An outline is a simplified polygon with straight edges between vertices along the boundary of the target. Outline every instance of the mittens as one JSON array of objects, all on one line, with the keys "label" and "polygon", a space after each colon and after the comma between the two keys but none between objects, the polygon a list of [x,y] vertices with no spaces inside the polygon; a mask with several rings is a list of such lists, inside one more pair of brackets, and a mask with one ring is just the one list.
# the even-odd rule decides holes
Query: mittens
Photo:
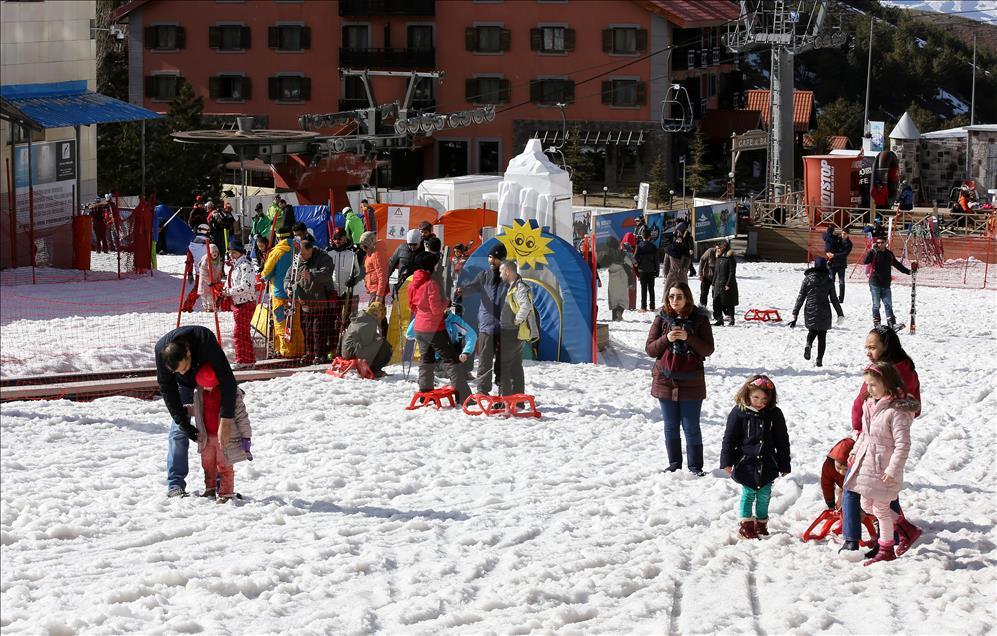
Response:
[{"label": "mittens", "polygon": [[246,454],[246,459],[252,462],[253,458],[251,451],[251,438],[241,438],[241,445],[243,450]]}]

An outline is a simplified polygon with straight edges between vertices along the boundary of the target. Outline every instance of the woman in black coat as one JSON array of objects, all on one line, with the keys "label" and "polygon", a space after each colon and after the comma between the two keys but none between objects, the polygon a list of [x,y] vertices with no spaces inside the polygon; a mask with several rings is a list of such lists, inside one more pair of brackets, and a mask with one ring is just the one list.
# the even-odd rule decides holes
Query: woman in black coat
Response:
[{"label": "woman in black coat", "polygon": [[715,247],[717,255],[713,283],[713,308],[714,326],[724,326],[724,315],[729,316],[729,324],[733,326],[735,308],[739,301],[736,277],[736,258],[728,240],[724,239]]},{"label": "woman in black coat", "polygon": [[834,284],[827,267],[827,260],[823,257],[817,257],[814,262],[814,267],[806,270],[804,280],[794,306],[790,327],[795,327],[799,311],[805,300],[804,317],[805,325],[808,329],[807,342],[804,351],[804,359],[811,359],[811,350],[814,339],[817,338],[818,346],[816,366],[821,367],[826,346],[826,334],[831,325],[831,304],[833,304],[840,323],[843,318],[843,312],[834,290]]}]

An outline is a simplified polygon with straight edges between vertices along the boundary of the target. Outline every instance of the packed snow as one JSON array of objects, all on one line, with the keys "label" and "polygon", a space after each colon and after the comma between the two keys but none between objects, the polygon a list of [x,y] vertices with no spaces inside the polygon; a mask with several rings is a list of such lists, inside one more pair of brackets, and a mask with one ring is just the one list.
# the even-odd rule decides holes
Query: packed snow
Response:
[{"label": "packed snow", "polygon": [[997,0],[881,0],[882,4],[904,9],[947,14],[955,14],[967,19],[991,23],[997,22]]},{"label": "packed snow", "polygon": [[[611,324],[611,345],[597,364],[526,363],[527,384],[544,416],[539,420],[476,419],[454,411],[404,410],[416,385],[396,366],[382,382],[307,373],[243,385],[254,431],[254,461],[236,466],[236,487],[247,499],[226,505],[165,497],[166,411],[161,402],[114,397],[83,404],[64,401],[8,403],[0,406],[0,626],[4,633],[254,633],[350,634],[523,633],[993,633],[995,629],[995,505],[997,297],[989,290],[918,289],[918,334],[901,336],[920,373],[925,411],[915,422],[902,502],[909,519],[926,530],[923,538],[900,560],[868,567],[837,555],[839,540],[803,543],[799,537],[823,506],[818,480],[824,454],[849,431],[850,404],[861,382],[864,337],[870,326],[868,290],[849,280],[845,326],[831,330],[823,369],[802,358],[805,329],[745,322],[715,330],[716,352],[707,362],[708,398],[702,410],[707,477],[666,472],[659,406],[649,394],[651,360],[642,351],[652,315],[628,312],[624,322]],[[738,489],[717,466],[723,425],[737,387],[756,370],[773,376],[791,435],[793,472],[775,483],[769,537],[756,542],[736,539]],[[740,309],[776,307],[786,321],[803,276],[800,264],[744,263],[739,265]],[[188,490],[204,488],[197,453],[192,449]],[[906,321],[909,288],[897,286],[894,294],[898,316]],[[73,343],[82,357],[92,344],[86,335]],[[58,329],[57,319],[36,321],[40,329]]]}]

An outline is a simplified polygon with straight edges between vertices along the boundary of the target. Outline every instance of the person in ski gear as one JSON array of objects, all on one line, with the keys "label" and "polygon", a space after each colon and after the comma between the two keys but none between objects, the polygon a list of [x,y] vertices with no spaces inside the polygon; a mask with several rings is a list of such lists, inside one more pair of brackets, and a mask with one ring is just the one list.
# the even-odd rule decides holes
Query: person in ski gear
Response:
[{"label": "person in ski gear", "polygon": [[350,206],[346,206],[341,210],[345,220],[344,228],[352,243],[358,244],[362,235],[365,230],[363,221],[353,210]]},{"label": "person in ski gear", "polygon": [[713,310],[714,326],[724,326],[724,316],[729,317],[729,325],[733,326],[735,320],[734,316],[735,308],[739,301],[736,274],[736,258],[728,240],[723,238],[716,247],[716,261],[712,291],[713,295]]},{"label": "person in ski gear", "polygon": [[213,244],[221,251],[227,250],[226,238],[232,235],[235,221],[231,206],[227,201],[221,209],[213,209],[209,215],[207,221],[211,231],[211,239]]},{"label": "person in ski gear", "polygon": [[[294,323],[299,322],[292,317],[292,337],[290,342],[285,341],[284,334],[287,326],[285,313],[290,301],[290,290],[285,288],[285,281],[294,259],[294,247],[290,227],[284,226],[279,229],[276,234],[278,241],[268,254],[260,274],[262,279],[270,284],[271,310],[273,315],[275,348],[278,354],[286,358],[295,357],[300,348],[300,340],[296,343],[294,337]],[[291,308],[296,316],[300,312],[298,307]]]},{"label": "person in ski gear", "polygon": [[218,379],[220,400],[218,437],[224,446],[232,433],[236,408],[237,385],[228,360],[213,331],[201,326],[183,326],[161,336],[154,349],[158,387],[173,421],[168,435],[169,447],[167,458],[167,485],[169,497],[186,496],[186,479],[188,472],[188,457],[189,441],[196,441],[198,436],[196,427],[190,423],[190,414],[184,404],[192,404],[196,381],[195,376],[200,367],[206,363],[211,365]]},{"label": "person in ski gear", "polygon": [[350,323],[343,335],[342,339],[341,356],[345,359],[356,359],[362,373],[364,365],[374,377],[384,377],[383,367],[390,361],[392,354],[392,348],[385,338],[385,332],[381,327],[386,315],[386,309],[383,302],[376,301],[369,304],[365,311],[359,313]]},{"label": "person in ski gear", "polygon": [[299,241],[307,238],[313,240],[315,239],[313,230],[307,226],[304,222],[295,222],[292,227],[292,233],[295,240]]},{"label": "person in ski gear", "polygon": [[835,308],[839,324],[843,321],[844,315],[834,291],[834,284],[827,267],[827,259],[818,256],[814,261],[814,266],[806,270],[802,284],[792,312],[792,319],[789,323],[790,328],[795,328],[799,312],[805,301],[804,314],[804,321],[808,331],[803,359],[810,360],[813,342],[816,338],[818,344],[816,362],[817,367],[823,366],[823,359],[826,348],[826,335],[831,326],[831,304]]},{"label": "person in ski gear", "polygon": [[718,251],[714,248],[704,250],[699,262],[700,267],[699,271],[700,289],[699,306],[706,309],[715,276]]},{"label": "person in ski gear", "polygon": [[196,195],[195,202],[188,217],[188,225],[192,228],[196,228],[202,224],[206,224],[208,215],[200,195]]},{"label": "person in ski gear", "polygon": [[790,444],[785,417],[777,405],[777,389],[768,376],[757,373],[748,379],[735,396],[735,406],[728,415],[720,459],[720,467],[736,482],[742,485],[739,535],[747,540],[767,536],[768,511],[773,481],[779,476],[785,476],[791,472]]},{"label": "person in ski gear", "polygon": [[882,221],[881,217],[877,216],[874,220],[872,225],[868,225],[864,226],[863,231],[867,238],[867,240],[873,240],[877,238],[887,238],[887,230]]},{"label": "person in ski gear", "polygon": [[[500,266],[507,256],[507,250],[503,243],[497,243],[488,250],[487,259],[489,267],[480,272],[474,279],[463,284],[458,281],[457,296],[461,298],[467,293],[480,293],[480,301],[478,313],[478,349],[476,393],[490,395],[493,385],[493,375],[495,384],[501,386],[501,350],[502,344],[501,317],[509,287],[500,275]],[[517,342],[511,341],[509,346],[514,346]]]},{"label": "person in ski gear", "polygon": [[869,395],[863,406],[863,428],[850,455],[851,464],[844,483],[845,488],[860,495],[862,509],[873,514],[879,522],[878,546],[867,554],[870,558],[865,565],[894,560],[896,556],[894,541],[894,525],[899,515],[891,508],[891,502],[896,499],[902,487],[903,473],[910,448],[910,427],[919,403],[907,397],[900,375],[892,364],[885,362],[873,362],[866,367],[863,375]]},{"label": "person in ski gear", "polygon": [[201,260],[198,268],[199,276],[197,290],[202,302],[202,309],[207,312],[214,311],[217,303],[223,294],[224,263],[218,248],[213,242],[207,245],[207,252]]},{"label": "person in ski gear", "polygon": [[[453,347],[460,352],[458,356],[462,373],[467,374],[473,369],[474,354],[477,336],[473,329],[454,311],[455,307],[449,307],[444,315],[445,329]],[[409,340],[415,340],[415,319],[409,323],[405,336]]]},{"label": "person in ski gear", "polygon": [[864,263],[872,267],[869,279],[869,285],[872,302],[872,313],[874,325],[877,326],[881,324],[880,303],[884,306],[888,325],[892,328],[896,328],[896,320],[893,309],[891,287],[891,269],[895,268],[902,273],[910,275],[910,270],[897,260],[894,254],[887,246],[887,240],[883,236],[874,239],[874,248],[868,251],[864,259]]},{"label": "person in ski gear", "polygon": [[224,290],[224,295],[231,299],[234,322],[233,339],[237,364],[250,365],[256,362],[251,333],[251,325],[256,306],[256,271],[247,257],[245,248],[237,238],[232,238],[230,242],[229,257],[231,264]]},{"label": "person in ski gear", "polygon": [[909,183],[905,180],[903,180],[899,188],[900,192],[897,203],[899,211],[909,211],[913,209],[914,199],[914,195],[913,190]]},{"label": "person in ski gear", "polygon": [[832,222],[822,236],[825,250],[825,256],[828,260],[828,266],[832,279],[837,278],[839,287],[838,297],[839,303],[844,301],[847,260],[853,245],[845,229],[835,227]]},{"label": "person in ski gear", "polygon": [[406,244],[398,246],[390,258],[384,275],[389,278],[398,269],[398,276],[393,290],[396,297],[405,280],[414,273],[414,257],[422,251],[422,241],[420,231],[412,228],[406,235]]},{"label": "person in ski gear", "polygon": [[210,230],[206,223],[196,227],[195,234],[188,246],[185,265],[185,270],[188,282],[193,283],[183,305],[183,311],[191,312],[199,296],[200,282],[200,265],[207,252],[207,246],[210,242]]},{"label": "person in ski gear", "polygon": [[365,231],[376,233],[377,229],[376,216],[374,208],[369,203],[368,199],[363,199],[360,203],[360,215],[363,222]]},{"label": "person in ski gear", "polygon": [[[919,379],[914,362],[903,348],[898,335],[895,331],[885,326],[879,326],[869,331],[865,343],[865,350],[870,363],[879,362],[887,362],[893,365],[900,377],[907,397],[916,402],[919,406],[914,412],[914,418],[920,415],[921,396]],[[858,550],[861,528],[861,513],[858,493],[846,490],[842,497],[842,523],[844,542],[841,550],[848,551]],[[907,520],[897,498],[891,504],[892,509],[899,516],[895,525],[897,532],[897,555],[903,555],[922,534],[922,530]],[[863,383],[852,405],[851,420],[853,435],[857,436],[863,430],[863,407],[869,396],[867,385]]]},{"label": "person in ski gear", "polygon": [[301,312],[300,319],[304,345],[304,362],[318,364],[326,362],[329,351],[338,351],[338,346],[333,350],[331,334],[330,298],[334,290],[333,279],[335,266],[332,258],[324,251],[315,247],[314,242],[308,237],[299,242],[299,262],[297,270],[291,268],[286,272],[285,289],[289,292],[294,291],[296,302]]},{"label": "person in ski gear", "polygon": [[523,347],[526,342],[532,343],[538,341],[540,336],[538,323],[534,308],[532,293],[526,281],[519,275],[516,262],[512,260],[504,260],[499,268],[501,277],[508,287],[505,302],[502,307],[500,317],[501,339],[499,365],[500,363],[501,395],[523,394],[525,390],[525,380],[523,366]]},{"label": "person in ski gear", "polygon": [[613,321],[622,321],[624,313],[629,304],[629,294],[628,290],[632,283],[634,261],[632,255],[623,249],[622,243],[617,245],[611,238],[611,243],[608,247],[603,263],[607,267],[608,289],[608,303]]},{"label": "person in ski gear", "polygon": [[641,307],[640,311],[644,312],[655,309],[655,282],[660,270],[660,261],[657,247],[651,240],[651,231],[645,227],[635,250],[635,259],[638,276],[640,281]]},{"label": "person in ski gear", "polygon": [[254,243],[254,255],[253,257],[254,269],[258,274],[262,271],[268,254],[270,250],[269,242],[265,236],[256,236]]},{"label": "person in ski gear", "polygon": [[714,340],[707,312],[696,307],[692,292],[687,283],[676,283],[665,291],[665,299],[652,324],[645,346],[645,353],[656,360],[652,368],[651,395],[658,399],[664,424],[664,436],[669,465],[667,469],[671,473],[682,467],[682,445],[680,429],[685,433],[688,468],[694,475],[703,476],[703,446],[700,422],[702,403],[706,396],[706,387],[703,360],[714,353]]},{"label": "person in ski gear", "polygon": [[385,271],[384,257],[377,248],[376,232],[370,231],[362,234],[359,243],[365,254],[364,268],[365,272],[364,280],[366,289],[373,302],[384,303],[389,291],[388,275]]},{"label": "person in ski gear", "polygon": [[294,206],[288,203],[285,203],[282,208],[282,221],[279,222],[285,226],[293,226],[296,221]]},{"label": "person in ski gear", "polygon": [[821,469],[820,480],[820,485],[827,509],[833,511],[841,509],[844,491],[843,486],[844,480],[848,467],[848,457],[854,445],[854,440],[850,438],[844,438],[834,445],[827,455]]},{"label": "person in ski gear", "polygon": [[332,295],[331,312],[332,328],[331,337],[332,351],[340,350],[341,336],[347,327],[350,319],[359,310],[359,295],[356,288],[364,277],[355,251],[346,230],[339,228],[334,231],[332,244],[328,253],[333,262]]},{"label": "person in ski gear", "polygon": [[418,378],[419,392],[425,392],[434,390],[434,372],[438,357],[442,361],[450,379],[458,405],[462,404],[471,393],[461,364],[466,358],[460,359],[465,354],[458,354],[446,332],[445,321],[446,302],[439,287],[432,274],[437,266],[438,256],[424,251],[415,257],[416,270],[412,277],[408,292],[410,310],[414,318],[413,330],[421,357]]},{"label": "person in ski gear", "polygon": [[196,384],[191,408],[197,431],[196,439],[205,481],[205,489],[201,496],[216,499],[216,503],[225,503],[236,496],[234,488],[234,464],[252,458],[251,449],[252,432],[241,389],[236,389],[232,432],[224,443],[220,438],[220,416],[222,399],[219,379],[209,361],[200,366],[195,375]]},{"label": "person in ski gear", "polygon": [[687,223],[683,221],[677,224],[672,239],[666,248],[666,254],[664,263],[665,289],[670,289],[676,282],[687,283],[690,265],[692,261],[694,252],[694,245],[692,237],[687,231]]},{"label": "person in ski gear", "polygon": [[89,205],[89,215],[91,216],[94,235],[95,237],[95,250],[99,253],[104,253],[109,251],[107,238],[108,232],[108,224],[106,221],[105,212],[109,211],[110,206],[106,204],[101,197],[97,197],[95,201]]}]

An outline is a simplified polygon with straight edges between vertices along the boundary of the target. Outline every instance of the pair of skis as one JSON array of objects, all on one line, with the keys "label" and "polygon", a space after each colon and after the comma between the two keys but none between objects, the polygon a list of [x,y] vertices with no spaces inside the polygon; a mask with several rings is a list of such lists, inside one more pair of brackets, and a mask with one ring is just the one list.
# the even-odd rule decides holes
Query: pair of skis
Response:
[{"label": "pair of skis", "polygon": [[285,324],[283,338],[286,343],[290,343],[292,340],[293,319],[295,310],[299,272],[301,263],[300,250],[296,250],[294,255],[291,268],[292,273],[291,278],[293,283],[287,309],[284,320]]}]

